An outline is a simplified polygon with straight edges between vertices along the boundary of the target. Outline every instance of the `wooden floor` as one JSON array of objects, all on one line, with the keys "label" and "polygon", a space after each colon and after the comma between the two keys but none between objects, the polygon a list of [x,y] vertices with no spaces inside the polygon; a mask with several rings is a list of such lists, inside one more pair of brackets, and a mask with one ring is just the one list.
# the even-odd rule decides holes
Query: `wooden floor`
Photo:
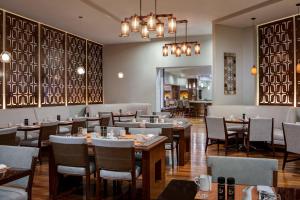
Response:
[{"label": "wooden floor", "polygon": [[[209,155],[225,155],[221,145],[220,152],[218,153],[216,145],[209,146],[207,154],[205,154],[205,131],[204,124],[198,119],[192,119],[191,121],[193,124],[192,129],[192,133],[191,156],[191,160],[185,166],[181,167],[175,167],[173,171],[168,164],[168,169],[166,171],[167,183],[172,179],[187,179],[192,180],[196,176],[202,174],[206,174],[206,157]],[[278,185],[282,187],[296,187],[300,188],[300,162],[294,162],[288,163],[284,172],[281,169],[283,158],[283,153],[277,152],[275,158],[279,160],[279,168]],[[33,200],[41,200],[48,199],[48,169],[47,162],[44,162],[41,166],[37,166],[35,173],[34,183],[33,188]],[[265,151],[256,151],[251,153],[250,153],[249,157],[254,157],[273,158],[272,153]],[[79,195],[82,193],[77,191],[73,194],[65,197],[64,199],[85,199],[83,195]],[[236,156],[245,157],[247,153],[233,151],[228,153],[228,156]],[[110,195],[107,199],[113,199]],[[140,187],[140,184],[137,185]]]}]

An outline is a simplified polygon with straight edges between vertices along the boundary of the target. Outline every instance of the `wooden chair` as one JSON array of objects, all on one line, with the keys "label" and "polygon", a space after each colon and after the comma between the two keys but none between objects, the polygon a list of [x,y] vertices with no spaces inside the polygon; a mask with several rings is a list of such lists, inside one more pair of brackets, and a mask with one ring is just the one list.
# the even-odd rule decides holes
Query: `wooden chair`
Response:
[{"label": "wooden chair", "polygon": [[48,123],[43,123],[39,126],[41,126],[39,135],[38,140],[27,140],[21,141],[21,146],[35,147],[39,148],[39,153],[38,158],[41,165],[42,163],[42,150],[45,148],[49,146],[49,139],[50,135],[56,135],[57,133],[58,127],[58,123],[56,122],[46,122]]},{"label": "wooden chair", "polygon": [[264,185],[276,187],[277,185],[278,164],[278,160],[274,159],[255,158],[239,157],[214,156],[213,156],[209,156],[207,162],[208,170],[208,175],[212,175],[212,181],[216,183],[219,176],[227,178],[231,177],[235,178],[235,183],[243,185]]},{"label": "wooden chair", "polygon": [[137,110],[134,115],[132,117],[130,116],[126,116],[126,114],[123,115],[125,116],[115,116],[113,112],[111,112],[112,125],[114,126],[115,124],[115,122],[127,122],[132,121],[133,118],[135,118],[136,120],[137,116],[137,112],[138,114]]},{"label": "wooden chair", "polygon": [[16,136],[17,128],[15,127],[11,127],[13,128],[6,128],[0,129],[0,145],[5,145],[16,146],[18,145],[20,141]]},{"label": "wooden chair", "polygon": [[110,122],[110,117],[109,116],[103,117],[105,116],[101,117],[99,122],[100,126],[104,127],[108,127]]},{"label": "wooden chair", "polygon": [[250,149],[250,142],[267,142],[271,143],[272,147],[273,155],[274,153],[273,134],[274,119],[272,118],[250,118],[249,120],[248,129],[248,133],[244,135],[246,135],[246,144],[247,154],[249,153]]},{"label": "wooden chair", "polygon": [[101,198],[100,191],[101,179],[107,180],[118,181],[127,181],[131,182],[131,199],[135,199],[136,195],[136,178],[140,175],[141,169],[140,167],[136,166],[135,161],[135,156],[134,141],[130,140],[109,140],[93,138],[93,143],[95,146],[96,168],[96,175],[97,179],[96,186],[96,196]]},{"label": "wooden chair", "polygon": [[284,123],[282,125],[283,129],[285,145],[285,151],[283,163],[282,168],[282,170],[284,170],[287,162],[291,162],[295,161],[300,160],[300,158],[296,158],[289,160],[288,159],[288,155],[289,153],[300,154],[300,149],[299,145],[300,139],[300,124]]},{"label": "wooden chair", "polygon": [[176,156],[175,154],[177,160],[177,164],[178,164],[179,156],[179,143],[177,139],[175,138],[174,137],[173,132],[173,128],[162,128],[161,136],[166,136],[168,138],[165,143],[165,150],[167,150],[171,151],[172,167],[173,170],[174,166],[174,150],[176,150],[175,152]]},{"label": "wooden chair", "polygon": [[32,200],[32,187],[33,181],[36,162],[36,158],[38,155],[39,149],[32,147],[28,147],[12,146],[0,145],[0,163],[4,164],[10,167],[28,169],[31,171],[29,176],[17,180],[4,185],[0,187],[0,195],[1,199],[13,199],[10,197],[14,196],[17,199],[25,199]]},{"label": "wooden chair", "polygon": [[71,135],[72,135],[78,134],[78,130],[81,126],[81,128],[85,128],[87,127],[86,120],[87,119],[83,118],[81,119],[74,119],[72,124]]},{"label": "wooden chair", "polygon": [[229,140],[234,139],[236,140],[236,148],[238,148],[238,143],[237,145],[238,139],[238,133],[234,131],[228,131],[227,128],[225,120],[225,118],[213,117],[205,117],[206,133],[206,145],[205,152],[207,152],[207,148],[209,144],[209,140],[213,140],[217,141],[218,149],[218,153],[219,151],[219,145],[220,141],[224,141],[225,156],[227,153],[229,146]]},{"label": "wooden chair", "polygon": [[[50,135],[51,146],[51,150],[53,154],[55,165],[56,173],[63,175],[82,176],[86,176],[86,199],[89,199],[90,195],[90,175],[95,172],[95,166],[93,162],[90,162],[88,154],[88,147],[86,143],[86,137],[72,137],[56,136]],[[56,191],[53,197],[57,196],[57,192],[59,185],[58,183],[56,186]]]}]

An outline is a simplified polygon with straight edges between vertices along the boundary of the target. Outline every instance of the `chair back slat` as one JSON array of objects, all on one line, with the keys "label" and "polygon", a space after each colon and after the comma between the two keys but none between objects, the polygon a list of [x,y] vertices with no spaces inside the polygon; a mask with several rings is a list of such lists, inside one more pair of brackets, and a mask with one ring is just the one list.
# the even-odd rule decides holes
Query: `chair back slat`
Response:
[{"label": "chair back slat", "polygon": [[58,130],[58,124],[56,123],[44,123],[46,124],[41,124],[41,127],[39,137],[39,143],[41,143],[43,141],[48,141],[51,134],[52,135],[56,135]]},{"label": "chair back slat", "polygon": [[52,147],[53,154],[55,162],[56,165],[60,165],[78,167],[87,167],[88,163],[89,163],[88,156],[88,148],[84,137],[73,137],[55,136],[51,136],[50,139]]},{"label": "chair back slat", "polygon": [[161,136],[165,136],[169,139],[166,140],[166,143],[172,143],[174,139],[173,136],[173,128],[162,128]]},{"label": "chair back slat", "polygon": [[272,118],[250,118],[249,121],[249,141],[272,141],[273,129],[274,119]]},{"label": "chair back slat", "polygon": [[134,153],[135,151],[133,146],[134,142],[131,140],[127,140],[117,141],[109,140],[93,139],[93,143],[95,146],[96,164],[97,168],[106,170],[117,171],[125,171],[129,172],[132,171],[135,166],[135,160]]},{"label": "chair back slat", "polygon": [[84,120],[74,120],[72,124],[71,134],[73,135],[78,133],[78,129],[81,128],[79,127],[86,128],[86,121]]},{"label": "chair back slat", "polygon": [[298,124],[287,123],[283,123],[284,138],[285,140],[286,148],[287,152],[295,153],[299,154],[300,152],[300,148],[299,144],[300,140],[300,125]]},{"label": "chair back slat", "polygon": [[207,136],[208,138],[219,139],[225,139],[226,129],[225,123],[225,119],[224,118],[216,117],[205,117],[205,121],[206,127]]}]

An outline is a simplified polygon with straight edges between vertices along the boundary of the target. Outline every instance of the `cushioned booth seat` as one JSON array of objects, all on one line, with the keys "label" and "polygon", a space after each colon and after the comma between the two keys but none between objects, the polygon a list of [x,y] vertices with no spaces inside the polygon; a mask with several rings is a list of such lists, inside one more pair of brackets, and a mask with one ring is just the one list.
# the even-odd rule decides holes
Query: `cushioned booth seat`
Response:
[{"label": "cushioned booth seat", "polygon": [[28,198],[27,192],[23,189],[16,188],[10,187],[0,186],[0,199],[3,200],[27,200]]}]

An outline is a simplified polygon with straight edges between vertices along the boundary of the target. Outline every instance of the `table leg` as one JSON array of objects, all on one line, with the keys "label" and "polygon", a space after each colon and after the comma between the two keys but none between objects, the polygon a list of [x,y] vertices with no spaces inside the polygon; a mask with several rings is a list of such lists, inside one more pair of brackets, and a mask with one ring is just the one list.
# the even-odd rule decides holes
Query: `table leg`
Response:
[{"label": "table leg", "polygon": [[24,134],[24,140],[27,140],[28,139],[27,132],[25,129]]},{"label": "table leg", "polygon": [[145,200],[156,199],[158,196],[162,191],[165,185],[165,146],[163,142],[162,144],[158,145],[152,149],[148,151],[143,151],[142,154],[142,174],[143,180],[142,178],[143,184],[142,182],[143,188],[143,200]]}]

